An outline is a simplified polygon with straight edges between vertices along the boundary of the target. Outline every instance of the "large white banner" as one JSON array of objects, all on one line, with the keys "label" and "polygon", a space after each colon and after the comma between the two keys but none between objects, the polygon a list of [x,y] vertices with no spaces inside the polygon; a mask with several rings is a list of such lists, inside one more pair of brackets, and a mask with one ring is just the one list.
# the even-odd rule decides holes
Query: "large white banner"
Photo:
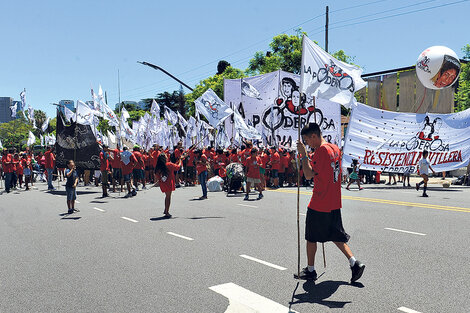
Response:
[{"label": "large white banner", "polygon": [[421,158],[423,150],[429,151],[428,160],[433,168],[438,172],[451,170],[467,166],[470,156],[470,109],[455,114],[424,114],[402,113],[381,110],[359,103],[354,105],[349,124],[343,154],[343,164],[349,166],[353,159],[357,159],[361,164],[361,169],[378,170],[376,171],[402,173],[406,171],[416,172],[417,164]]},{"label": "large white banner", "polygon": [[[324,136],[329,142],[341,145],[341,125],[340,104],[322,99],[316,99],[316,111],[313,105],[313,97],[308,97],[299,107],[300,99],[300,76],[282,71],[277,71],[269,73],[242,79],[224,79],[224,102],[239,113],[249,125],[253,127],[262,135],[264,143],[270,145],[278,145],[293,147],[298,136],[298,126],[303,127],[309,122],[317,121],[321,128]],[[258,98],[247,96],[247,92],[242,93],[242,82],[247,83],[259,93]],[[228,136],[232,138],[236,136],[233,126],[234,120],[232,116],[224,122]],[[298,110],[300,106],[300,121],[299,123]]]}]

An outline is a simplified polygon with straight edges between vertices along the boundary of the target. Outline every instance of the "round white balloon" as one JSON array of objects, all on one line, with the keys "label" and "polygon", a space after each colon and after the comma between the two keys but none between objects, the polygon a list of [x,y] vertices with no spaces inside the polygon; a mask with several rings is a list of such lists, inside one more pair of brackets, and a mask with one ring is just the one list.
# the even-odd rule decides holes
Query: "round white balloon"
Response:
[{"label": "round white balloon", "polygon": [[418,58],[416,65],[416,72],[420,81],[426,88],[435,89],[442,89],[453,85],[458,78],[460,71],[460,62],[456,53],[448,47],[442,46],[432,46],[421,53]]}]

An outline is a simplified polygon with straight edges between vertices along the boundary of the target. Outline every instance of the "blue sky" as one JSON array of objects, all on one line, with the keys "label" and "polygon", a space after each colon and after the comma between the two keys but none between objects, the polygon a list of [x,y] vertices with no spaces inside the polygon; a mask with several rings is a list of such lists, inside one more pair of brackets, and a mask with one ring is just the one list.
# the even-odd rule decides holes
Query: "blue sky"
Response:
[{"label": "blue sky", "polygon": [[[27,101],[36,109],[44,110],[49,115],[54,115],[55,109],[51,104],[62,99],[90,100],[90,85],[97,91],[99,83],[107,91],[109,104],[113,106],[118,101],[117,72],[119,68],[121,84],[121,100],[139,100],[159,93],[178,89],[179,85],[160,72],[135,62],[146,61],[163,67],[191,86],[216,72],[217,61],[226,59],[235,67],[245,69],[250,58],[257,51],[266,51],[272,37],[283,32],[291,34],[298,24],[323,47],[324,41],[325,5],[330,7],[329,51],[343,49],[347,54],[355,57],[355,63],[363,66],[365,73],[413,65],[421,51],[432,45],[446,45],[462,57],[461,47],[470,43],[470,0],[443,7],[458,0],[410,1],[406,0],[312,1],[243,0],[235,1],[62,1],[1,1],[0,38],[0,96],[9,96],[19,100],[20,90],[27,89]],[[436,6],[442,7],[424,10]]]}]

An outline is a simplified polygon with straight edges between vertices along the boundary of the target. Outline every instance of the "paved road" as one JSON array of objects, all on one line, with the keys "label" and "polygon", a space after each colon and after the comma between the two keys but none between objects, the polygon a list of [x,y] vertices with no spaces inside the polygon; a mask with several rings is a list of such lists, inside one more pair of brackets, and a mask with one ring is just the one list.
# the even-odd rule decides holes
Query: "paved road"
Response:
[{"label": "paved road", "polygon": [[[419,312],[470,312],[470,274],[467,248],[470,235],[470,188],[431,188],[428,198],[421,198],[414,189],[388,189],[371,186],[363,191],[343,191],[343,220],[345,229],[351,236],[350,244],[356,257],[366,263],[366,270],[359,284],[349,285],[350,272],[346,258],[330,243],[326,243],[327,268],[323,268],[321,253],[317,255],[317,272],[322,275],[315,284],[300,282],[292,299],[297,283],[292,277],[297,268],[296,189],[267,190],[262,201],[244,201],[242,196],[227,197],[222,193],[210,193],[207,201],[196,201],[201,191],[197,187],[178,189],[174,194],[171,210],[174,218],[170,220],[159,219],[163,211],[163,196],[158,188],[142,191],[133,199],[121,199],[117,193],[106,199],[100,199],[100,188],[80,186],[77,206],[82,212],[69,216],[60,214],[66,212],[64,187],[53,193],[45,192],[46,185],[38,183],[38,189],[27,192],[21,191],[0,195],[0,312],[288,312],[288,307],[297,312],[326,312],[334,309],[349,312],[404,312],[409,309]],[[311,190],[301,188],[301,213],[305,214]],[[302,266],[306,263],[303,239],[300,253]],[[301,233],[303,238],[305,216],[301,215]]]}]

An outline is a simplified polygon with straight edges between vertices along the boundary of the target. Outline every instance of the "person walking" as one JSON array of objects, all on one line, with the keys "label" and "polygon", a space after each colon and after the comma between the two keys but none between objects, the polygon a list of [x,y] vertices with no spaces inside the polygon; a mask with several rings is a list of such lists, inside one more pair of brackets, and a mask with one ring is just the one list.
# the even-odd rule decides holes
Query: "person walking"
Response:
[{"label": "person walking", "polygon": [[109,196],[108,191],[108,178],[110,171],[110,157],[109,153],[110,151],[107,145],[103,145],[103,149],[100,153],[100,169],[101,173],[102,193],[102,198],[107,197]]},{"label": "person walking", "polygon": [[163,213],[165,218],[171,218],[172,216],[169,212],[171,201],[171,197],[172,193],[175,189],[175,173],[180,169],[181,165],[181,159],[179,158],[177,159],[176,164],[168,161],[166,155],[163,153],[158,156],[155,171],[155,176],[159,184],[161,190],[165,195],[165,208]]},{"label": "person walking", "polygon": [[76,191],[76,187],[78,183],[78,175],[76,169],[75,164],[73,160],[69,160],[67,163],[67,167],[68,167],[65,172],[66,182],[66,192],[67,198],[68,214],[71,214],[75,212],[79,212],[79,210],[75,208],[75,203],[77,196]]},{"label": "person walking", "polygon": [[424,184],[422,197],[428,197],[427,192],[426,194],[427,189],[427,185],[429,178],[429,170],[430,170],[435,174],[436,172],[432,168],[430,165],[429,161],[427,160],[428,152],[427,150],[424,150],[422,154],[422,158],[419,162],[418,164],[418,168],[419,174],[423,179],[422,181],[416,184],[416,190],[419,191],[421,185]]},{"label": "person walking", "polygon": [[11,154],[12,150],[9,151],[6,149],[3,150],[2,162],[2,166],[4,175],[5,183],[5,192],[10,193],[12,185],[13,167],[13,158]]},{"label": "person walking", "polygon": [[208,174],[207,168],[208,162],[208,158],[204,155],[200,149],[199,149],[195,151],[195,157],[194,162],[196,165],[196,169],[198,177],[198,180],[201,185],[203,195],[198,199],[202,200],[207,199],[207,184],[206,186]]},{"label": "person walking", "polygon": [[247,174],[246,183],[246,194],[244,200],[249,200],[250,188],[252,184],[259,191],[258,200],[263,198],[262,188],[260,176],[260,169],[261,159],[257,155],[258,151],[257,148],[252,148],[250,152],[251,156],[245,159],[245,165],[246,170]]},{"label": "person walking", "polygon": [[[318,124],[314,123],[309,123],[301,130],[302,140],[297,142],[297,148],[303,168],[304,174],[307,179],[314,178],[314,184],[312,197],[307,210],[305,233],[305,238],[307,242],[307,258],[308,266],[304,268],[300,274],[299,278],[307,280],[317,280],[317,274],[314,266],[317,247],[317,242],[322,242],[332,241],[348,259],[350,268],[352,273],[351,282],[357,281],[362,275],[366,266],[355,258],[350,248],[347,243],[350,237],[345,231],[342,224],[341,211],[341,152],[337,146],[329,143],[322,137],[321,130]],[[315,150],[311,161],[309,159],[306,149],[302,141]]]},{"label": "person walking", "polygon": [[44,154],[45,160],[45,167],[47,172],[47,176],[48,190],[52,190],[51,191],[55,190],[55,189],[52,183],[54,164],[55,166],[55,156],[53,152],[53,150],[51,146],[47,146],[47,150]]},{"label": "person walking", "polygon": [[353,182],[357,182],[359,190],[363,190],[363,189],[360,185],[360,179],[358,175],[359,167],[360,169],[360,164],[358,164],[358,160],[357,159],[353,159],[352,163],[353,167],[353,170],[350,176],[349,175],[350,180],[346,188],[348,190],[350,190],[349,187]]}]

